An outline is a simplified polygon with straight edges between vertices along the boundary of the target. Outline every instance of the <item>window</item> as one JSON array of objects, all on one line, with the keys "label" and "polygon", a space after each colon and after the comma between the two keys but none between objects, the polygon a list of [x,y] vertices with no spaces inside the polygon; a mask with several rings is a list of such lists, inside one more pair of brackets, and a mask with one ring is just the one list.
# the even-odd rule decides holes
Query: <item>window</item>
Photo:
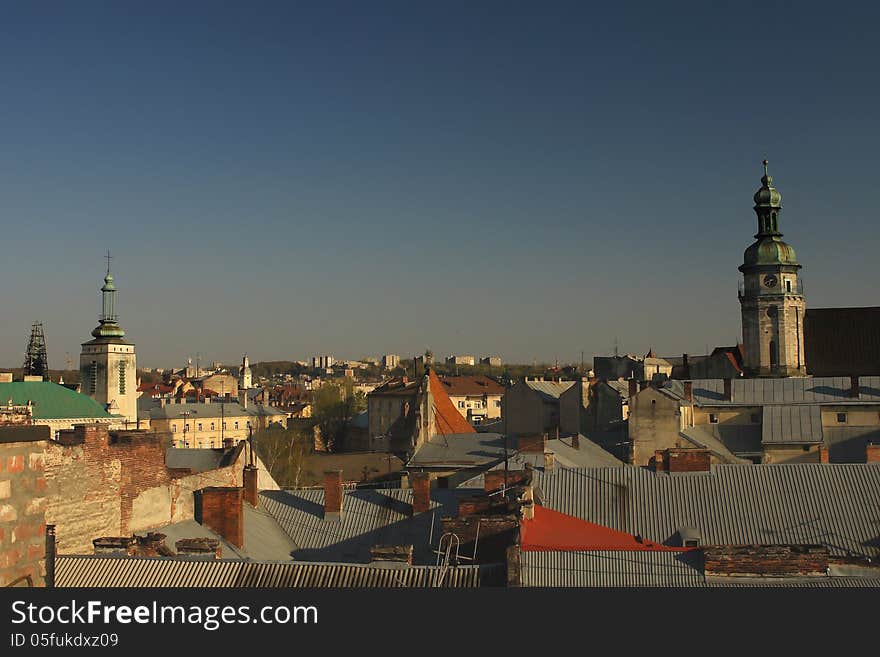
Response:
[{"label": "window", "polygon": [[496,408],[500,408],[502,404],[501,401],[502,400],[495,400],[495,406]]},{"label": "window", "polygon": [[718,422],[718,418],[717,414],[713,413],[709,414],[709,422],[713,424],[717,424]]},{"label": "window", "polygon": [[198,431],[202,431],[203,430],[203,426],[202,423],[198,423]]},{"label": "window", "polygon": [[846,423],[847,421],[847,413],[837,413],[837,422],[840,423]]},{"label": "window", "polygon": [[224,422],[222,424],[222,428],[224,431],[227,427],[227,424],[228,423]]},{"label": "window", "polygon": [[787,292],[790,293],[792,292],[792,281],[788,278],[785,282]]},{"label": "window", "polygon": [[774,367],[778,365],[778,353],[776,343],[775,341],[771,340],[769,344],[769,349],[770,365]]},{"label": "window", "polygon": [[234,429],[236,429],[236,431],[239,427],[239,422],[237,421],[235,422],[234,423]]},{"label": "window", "polygon": [[177,425],[175,424],[171,426],[172,433],[176,433],[177,431]]},{"label": "window", "polygon": [[458,406],[459,404],[459,408],[465,408],[465,402],[463,401],[459,401]]},{"label": "window", "polygon": [[215,424],[216,423],[212,422],[210,424],[210,430],[213,431],[215,430]]},{"label": "window", "polygon": [[97,369],[98,369],[96,361],[92,361],[90,367],[90,383],[91,393],[94,394],[97,392],[98,378]]},{"label": "window", "polygon": [[118,384],[119,394],[125,394],[126,390],[126,378],[125,374],[126,370],[126,365],[124,361],[120,361],[118,365]]}]

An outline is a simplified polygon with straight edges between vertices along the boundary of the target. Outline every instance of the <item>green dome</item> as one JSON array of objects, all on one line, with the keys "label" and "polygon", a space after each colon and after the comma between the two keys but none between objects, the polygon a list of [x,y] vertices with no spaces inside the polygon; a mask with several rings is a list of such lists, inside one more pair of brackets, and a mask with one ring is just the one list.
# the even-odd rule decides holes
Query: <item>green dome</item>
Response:
[{"label": "green dome", "polygon": [[763,184],[761,188],[756,192],[753,198],[756,206],[759,207],[764,206],[777,207],[781,207],[781,195],[776,188],[772,186],[772,177],[766,176],[761,179]]},{"label": "green dome", "polygon": [[799,266],[794,248],[775,236],[760,238],[744,251],[744,266],[763,265],[784,265]]}]

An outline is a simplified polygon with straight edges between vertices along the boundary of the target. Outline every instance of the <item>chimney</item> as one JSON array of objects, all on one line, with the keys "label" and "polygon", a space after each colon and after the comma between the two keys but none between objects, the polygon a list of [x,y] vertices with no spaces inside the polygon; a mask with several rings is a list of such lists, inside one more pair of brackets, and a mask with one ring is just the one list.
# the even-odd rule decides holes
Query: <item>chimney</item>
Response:
[{"label": "chimney", "polygon": [[628,379],[628,394],[629,398],[635,397],[639,391],[638,381],[634,378]]},{"label": "chimney", "polygon": [[693,402],[693,381],[684,381],[683,383],[684,397],[686,401]]},{"label": "chimney", "polygon": [[850,376],[850,384],[849,395],[851,398],[858,399],[860,395],[860,381],[859,376]]},{"label": "chimney", "polygon": [[178,556],[197,557],[207,557],[215,559],[220,559],[222,554],[222,549],[220,543],[217,539],[205,538],[186,538],[175,541],[175,549]]},{"label": "chimney", "polygon": [[880,445],[872,443],[868,443],[866,446],[866,463],[880,463]]},{"label": "chimney", "polygon": [[150,557],[157,557],[166,551],[164,542],[167,535],[159,533],[148,533],[145,535],[136,537],[139,548],[139,556]]},{"label": "chimney", "polygon": [[430,475],[426,472],[411,472],[412,496],[412,511],[414,515],[420,513],[427,512],[430,508]]},{"label": "chimney", "polygon": [[134,556],[137,552],[137,538],[133,537],[100,537],[92,540],[93,546],[94,554],[99,555],[130,556]]},{"label": "chimney", "polygon": [[45,528],[45,584],[46,588],[55,588],[55,560],[56,554],[55,531],[55,525],[51,524],[47,524]]},{"label": "chimney", "polygon": [[690,372],[689,365],[688,354],[684,353],[682,357],[682,378],[686,379],[690,378]]},{"label": "chimney", "polygon": [[333,470],[324,472],[324,520],[339,521],[342,515],[344,494],[343,496],[342,470]]},{"label": "chimney", "polygon": [[413,558],[413,544],[406,545],[378,545],[372,546],[370,550],[371,558],[371,564],[375,566],[386,567],[396,567],[411,566]]},{"label": "chimney", "polygon": [[243,487],[209,487],[195,491],[196,496],[195,517],[196,521],[218,534],[225,540],[238,548],[242,548],[244,543],[243,526]]},{"label": "chimney", "polygon": [[667,472],[708,472],[710,469],[711,460],[709,451],[705,449],[683,448],[670,448],[665,451],[665,464]]},{"label": "chimney", "polygon": [[829,453],[828,449],[825,445],[821,445],[818,447],[819,463],[830,463],[829,457]]},{"label": "chimney", "polygon": [[254,507],[258,507],[258,468],[253,465],[245,465],[243,473],[244,500]]},{"label": "chimney", "polygon": [[572,442],[571,447],[576,450],[579,450],[579,434],[575,433],[572,437]]},{"label": "chimney", "polygon": [[555,468],[555,453],[547,451],[549,452],[544,452],[544,472],[553,471]]},{"label": "chimney", "polygon": [[723,381],[724,390],[723,395],[723,399],[726,401],[732,401],[732,378],[724,378]]},{"label": "chimney", "polygon": [[665,452],[662,450],[656,450],[654,457],[654,469],[658,472],[666,471]]}]

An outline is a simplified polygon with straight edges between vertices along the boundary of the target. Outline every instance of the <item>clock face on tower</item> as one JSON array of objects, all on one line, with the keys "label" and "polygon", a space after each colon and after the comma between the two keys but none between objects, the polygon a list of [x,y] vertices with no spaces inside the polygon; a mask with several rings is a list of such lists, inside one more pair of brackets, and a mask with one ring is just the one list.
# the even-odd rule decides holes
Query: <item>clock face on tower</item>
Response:
[{"label": "clock face on tower", "polygon": [[777,277],[773,274],[769,274],[764,277],[763,282],[766,287],[771,288],[775,287],[777,285],[778,281]]}]

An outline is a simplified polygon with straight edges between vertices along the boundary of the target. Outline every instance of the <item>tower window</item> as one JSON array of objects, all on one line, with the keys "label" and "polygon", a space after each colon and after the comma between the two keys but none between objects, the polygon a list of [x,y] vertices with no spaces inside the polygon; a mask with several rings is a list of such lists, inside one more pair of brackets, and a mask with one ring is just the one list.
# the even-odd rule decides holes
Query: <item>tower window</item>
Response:
[{"label": "tower window", "polygon": [[96,361],[92,361],[90,368],[90,382],[91,394],[97,394],[97,385],[98,381],[97,370],[97,365]]},{"label": "tower window", "polygon": [[118,366],[119,386],[119,394],[125,394],[126,390],[126,379],[125,375],[126,369],[125,362],[121,361]]},{"label": "tower window", "polygon": [[776,342],[772,339],[769,344],[769,349],[770,365],[774,367],[778,365],[778,352]]},{"label": "tower window", "polygon": [[713,424],[717,424],[718,422],[718,418],[717,414],[713,413],[709,414],[709,422]]},{"label": "tower window", "polygon": [[790,293],[792,292],[792,281],[788,278],[785,282],[787,292]]},{"label": "tower window", "polygon": [[847,422],[847,413],[837,413],[837,422],[842,424]]}]

